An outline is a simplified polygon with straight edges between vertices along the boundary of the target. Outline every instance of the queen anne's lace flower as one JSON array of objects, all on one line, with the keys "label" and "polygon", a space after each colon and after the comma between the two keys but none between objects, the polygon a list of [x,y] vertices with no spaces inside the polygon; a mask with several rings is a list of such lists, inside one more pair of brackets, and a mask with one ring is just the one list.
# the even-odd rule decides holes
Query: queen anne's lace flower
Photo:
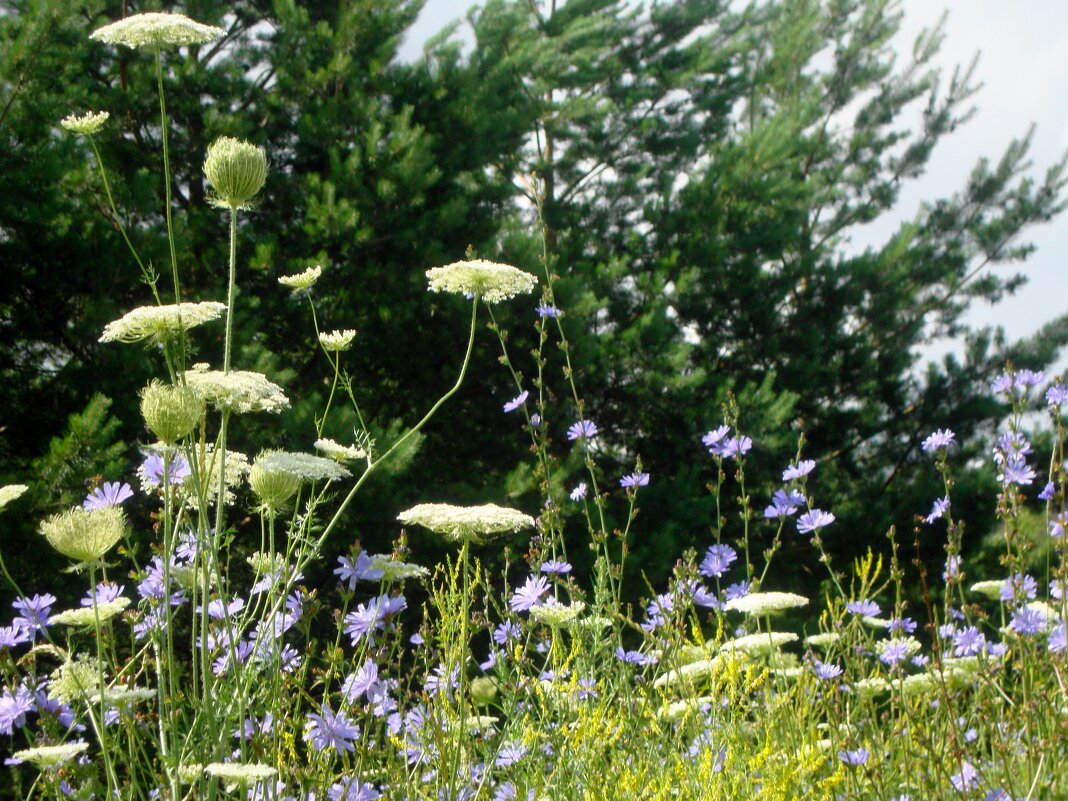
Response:
[{"label": "queen anne's lace flower", "polygon": [[126,528],[126,516],[117,505],[91,509],[79,507],[51,516],[40,524],[40,532],[58,552],[78,562],[94,562],[102,557],[122,538]]},{"label": "queen anne's lace flower", "polygon": [[371,569],[382,572],[381,582],[394,581],[400,581],[412,578],[423,578],[429,575],[429,570],[424,566],[392,559],[390,555],[370,555],[370,561]]},{"label": "queen anne's lace flower", "polygon": [[315,284],[322,274],[322,266],[315,266],[307,269],[298,274],[286,276],[282,276],[277,279],[279,283],[296,291],[309,289]]},{"label": "queen anne's lace flower", "polygon": [[480,260],[458,262],[442,267],[430,268],[426,273],[431,291],[464,294],[479,294],[485,303],[496,303],[513,297],[517,295],[531,292],[537,283],[537,277],[509,265]]},{"label": "queen anne's lace flower", "polygon": [[60,124],[66,131],[81,135],[92,135],[99,131],[111,116],[107,111],[101,112],[90,112],[80,115],[69,115],[61,120]]},{"label": "queen anne's lace flower", "polygon": [[420,504],[401,513],[398,518],[403,524],[423,526],[453,542],[484,542],[492,533],[515,532],[534,525],[533,518],[517,510],[490,504],[472,507],[460,507],[447,504]]},{"label": "queen anne's lace flower", "polygon": [[69,761],[86,752],[89,748],[88,744],[82,741],[78,741],[59,745],[43,746],[20,750],[12,754],[15,759],[31,763],[40,768],[49,768]]},{"label": "queen anne's lace flower", "polygon": [[196,22],[182,14],[150,12],[132,15],[102,27],[90,34],[91,39],[108,44],[123,45],[131,48],[150,47],[173,47],[209,43],[224,37],[227,33],[224,29]]},{"label": "queen anne's lace flower", "polygon": [[999,598],[1004,581],[998,580],[984,580],[972,584],[970,588],[971,591],[990,599],[994,600]]},{"label": "queen anne's lace flower", "polygon": [[748,635],[724,642],[720,647],[721,652],[741,651],[747,653],[758,653],[774,651],[786,644],[794,642],[799,639],[796,634],[784,632],[769,632]]},{"label": "queen anne's lace flower", "polygon": [[118,319],[106,325],[99,342],[117,342],[131,343],[147,339],[160,342],[175,338],[183,331],[220,318],[226,310],[225,304],[211,301],[207,302],[138,307]]},{"label": "queen anne's lace flower", "polygon": [[823,648],[828,647],[836,643],[841,639],[841,635],[836,632],[825,632],[809,636],[804,639],[804,644],[813,647],[818,647]]},{"label": "queen anne's lace flower", "polygon": [[28,490],[27,485],[17,484],[0,486],[0,509],[2,509],[10,503],[18,498]]},{"label": "queen anne's lace flower", "polygon": [[683,683],[695,683],[712,675],[723,665],[717,655],[713,657],[699,660],[670,671],[660,676],[654,681],[653,686],[656,688]]},{"label": "queen anne's lace flower", "polygon": [[324,438],[317,440],[313,446],[327,457],[340,462],[366,458],[367,454],[366,450],[357,446],[348,446],[342,445],[333,440]]},{"label": "queen anne's lace flower", "polygon": [[585,610],[586,604],[580,601],[574,601],[569,606],[559,602],[551,597],[546,603],[533,606],[528,610],[530,617],[535,620],[553,627],[560,627],[572,622]]},{"label": "queen anne's lace flower", "polygon": [[723,606],[726,611],[739,611],[748,615],[761,616],[778,613],[788,609],[802,607],[808,605],[808,599],[796,594],[783,592],[763,592],[748,594],[739,598],[735,598],[729,601]]},{"label": "queen anne's lace flower", "polygon": [[227,408],[233,412],[242,413],[262,411],[276,413],[288,408],[290,404],[281,387],[269,381],[264,374],[248,371],[232,371],[228,373],[208,370],[206,365],[198,364],[186,372],[186,382],[203,400],[221,408]]},{"label": "queen anne's lace flower", "polygon": [[95,608],[90,606],[67,610],[50,616],[49,620],[50,624],[60,624],[75,627],[86,627],[95,625],[97,619],[102,623],[123,612],[130,603],[130,598],[120,597],[114,600],[98,603]]},{"label": "queen anne's lace flower", "polygon": [[204,768],[204,772],[223,780],[244,784],[250,784],[268,780],[274,778],[277,774],[277,770],[267,765],[256,763],[241,764],[235,763],[210,763]]},{"label": "queen anne's lace flower", "polygon": [[332,352],[338,352],[349,349],[356,335],[356,331],[351,329],[320,333],[319,338],[320,343],[325,350]]},{"label": "queen anne's lace flower", "polygon": [[351,476],[351,472],[332,459],[301,452],[268,451],[256,458],[256,465],[268,470],[281,472],[292,476],[301,481],[318,481],[325,480],[336,481]]}]

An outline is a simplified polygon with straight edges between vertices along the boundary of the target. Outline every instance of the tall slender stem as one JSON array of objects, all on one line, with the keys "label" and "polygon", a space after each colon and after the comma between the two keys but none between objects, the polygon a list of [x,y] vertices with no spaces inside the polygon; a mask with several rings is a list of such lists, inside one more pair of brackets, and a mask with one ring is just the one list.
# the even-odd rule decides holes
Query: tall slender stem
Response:
[{"label": "tall slender stem", "polygon": [[171,183],[171,177],[169,165],[168,120],[166,109],[163,82],[162,57],[161,49],[157,47],[157,81],[160,106],[165,190],[165,213],[167,233],[170,254],[175,300],[176,304],[181,302],[180,289],[178,274],[176,250],[171,211],[172,200]]}]

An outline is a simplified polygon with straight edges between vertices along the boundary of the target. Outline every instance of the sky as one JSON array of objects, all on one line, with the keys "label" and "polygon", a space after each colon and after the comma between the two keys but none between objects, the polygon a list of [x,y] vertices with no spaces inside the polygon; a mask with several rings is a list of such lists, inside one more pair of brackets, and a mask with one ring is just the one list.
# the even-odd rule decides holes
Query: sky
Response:
[{"label": "sky", "polygon": [[[904,21],[897,40],[904,61],[917,34],[925,27],[935,26],[945,11],[944,42],[934,64],[943,68],[944,81],[948,81],[954,65],[967,65],[978,52],[980,58],[974,77],[983,85],[972,101],[978,111],[970,122],[943,140],[934,152],[925,175],[902,191],[894,220],[879,221],[869,230],[873,242],[881,241],[903,220],[913,218],[923,200],[946,196],[962,187],[979,157],[987,156],[995,164],[1012,139],[1024,136],[1034,123],[1030,174],[1040,181],[1047,168],[1068,151],[1068,0],[903,0]],[[1024,233],[1038,251],[1014,270],[1028,275],[1029,283],[993,308],[987,304],[974,307],[968,320],[974,325],[1000,324],[1011,338],[1028,335],[1068,309],[1068,211],[1050,223]],[[428,0],[402,50],[402,59],[418,59],[424,41],[475,5],[467,0]],[[949,348],[932,350],[931,358]]]}]

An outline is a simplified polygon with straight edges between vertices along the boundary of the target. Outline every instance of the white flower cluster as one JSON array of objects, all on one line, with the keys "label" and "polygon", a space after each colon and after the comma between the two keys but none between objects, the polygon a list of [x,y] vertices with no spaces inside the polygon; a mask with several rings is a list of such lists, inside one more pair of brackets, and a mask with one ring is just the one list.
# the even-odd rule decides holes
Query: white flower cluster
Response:
[{"label": "white flower cluster", "polygon": [[126,530],[126,516],[119,506],[107,506],[94,509],[75,507],[65,512],[53,515],[40,523],[39,531],[58,552],[80,563],[94,562],[104,556],[123,536]]},{"label": "white flower cluster", "polygon": [[282,276],[277,279],[279,283],[296,291],[310,289],[318,280],[322,273],[322,266],[315,266],[307,269],[297,274],[286,276]]},{"label": "white flower cluster", "polygon": [[562,604],[554,598],[550,597],[546,603],[531,606],[528,612],[532,619],[555,628],[563,626],[574,621],[586,609],[586,604],[580,601],[574,601],[568,605]]},{"label": "white flower cluster", "polygon": [[204,769],[205,773],[223,780],[240,784],[253,784],[274,778],[277,774],[277,770],[267,765],[256,763],[210,763]]},{"label": "white flower cluster", "polygon": [[330,332],[324,332],[319,334],[319,342],[324,349],[331,352],[338,352],[346,350],[350,347],[356,335],[356,331],[351,329],[337,330]]},{"label": "white flower cluster", "polygon": [[131,343],[147,339],[159,342],[175,338],[183,331],[220,318],[226,310],[226,304],[210,301],[204,302],[138,307],[118,319],[106,325],[99,342],[117,342]]},{"label": "white flower cluster", "polygon": [[257,456],[256,465],[266,470],[284,473],[292,476],[301,481],[336,481],[351,476],[351,472],[332,459],[301,452],[269,451]]},{"label": "white flower cluster", "polygon": [[83,740],[74,742],[48,746],[39,746],[18,751],[13,754],[14,759],[31,763],[40,768],[50,768],[69,761],[85,753],[89,747]]},{"label": "white flower cluster", "polygon": [[18,498],[28,490],[27,485],[17,484],[0,486],[0,509],[2,509],[14,500]]},{"label": "white flower cluster", "polygon": [[108,44],[121,45],[132,48],[148,47],[173,47],[209,43],[224,37],[227,33],[224,29],[196,22],[182,14],[149,12],[132,15],[102,27],[90,34],[91,39]]},{"label": "white flower cluster", "polygon": [[95,609],[91,606],[67,610],[50,616],[49,620],[50,624],[58,624],[76,627],[93,627],[98,619],[102,623],[122,613],[130,603],[130,599],[125,597],[119,597],[114,600],[101,602],[96,605]]},{"label": "white flower cluster", "polygon": [[797,641],[798,634],[784,632],[769,632],[765,633],[758,633],[744,636],[724,642],[720,647],[720,652],[766,653],[774,651],[784,645]]},{"label": "white flower cluster", "polygon": [[718,669],[722,667],[718,655],[713,657],[699,660],[670,671],[660,676],[654,681],[653,686],[657,688],[685,683],[694,684],[715,674]]},{"label": "white flower cluster", "polygon": [[60,124],[66,131],[81,135],[92,135],[99,131],[110,117],[109,112],[88,112],[82,115],[69,115],[61,120]]},{"label": "white flower cluster", "polygon": [[398,515],[398,520],[407,525],[420,525],[442,535],[451,542],[484,542],[488,535],[506,532],[514,532],[534,526],[533,518],[517,510],[490,504],[472,507],[462,507],[446,504],[418,504]]},{"label": "white flower cluster", "polygon": [[429,575],[429,570],[423,566],[392,559],[391,555],[370,555],[371,569],[381,571],[383,582],[392,582],[401,581],[413,578],[423,578]]},{"label": "white flower cluster", "polygon": [[281,387],[271,382],[261,373],[246,371],[232,371],[228,373],[208,370],[206,365],[196,364],[186,374],[186,382],[205,401],[211,403],[218,408],[226,408],[233,412],[244,413],[263,411],[277,413],[288,408],[290,404]]},{"label": "white flower cluster", "polygon": [[445,292],[469,295],[478,294],[485,303],[496,303],[513,297],[517,295],[530,293],[537,283],[536,276],[508,265],[481,260],[457,262],[446,266],[428,269],[426,273],[429,283],[429,289],[434,292]]},{"label": "white flower cluster", "polygon": [[313,446],[327,457],[342,462],[366,458],[368,452],[363,448],[355,445],[351,446],[342,445],[331,439],[324,438],[317,440]]},{"label": "white flower cluster", "polygon": [[813,647],[826,648],[836,643],[841,639],[841,635],[836,632],[825,632],[805,637],[804,644]]},{"label": "white flower cluster", "polygon": [[794,593],[780,592],[763,592],[761,593],[751,593],[741,597],[730,600],[724,606],[725,611],[739,611],[745,614],[755,616],[764,616],[779,613],[789,609],[803,607],[808,604],[808,599]]}]

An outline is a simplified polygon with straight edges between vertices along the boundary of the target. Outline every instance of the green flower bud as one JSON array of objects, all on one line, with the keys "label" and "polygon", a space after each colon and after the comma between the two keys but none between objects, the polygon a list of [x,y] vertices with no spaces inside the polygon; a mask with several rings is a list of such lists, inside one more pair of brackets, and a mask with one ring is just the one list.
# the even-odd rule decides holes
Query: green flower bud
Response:
[{"label": "green flower bud", "polygon": [[291,473],[276,469],[262,463],[259,458],[249,473],[249,485],[260,501],[260,509],[268,514],[273,515],[285,508],[288,502],[296,493],[300,484],[300,479]]},{"label": "green flower bud", "polygon": [[191,433],[200,419],[202,411],[202,405],[198,396],[190,386],[177,386],[164,384],[158,381],[154,381],[142,390],[140,407],[142,415],[149,429],[165,444],[172,445]]},{"label": "green flower bud", "polygon": [[56,514],[41,523],[40,532],[57,551],[81,563],[99,561],[122,537],[126,528],[126,518],[122,510],[115,505],[95,509],[73,508],[67,512]]},{"label": "green flower bud", "polygon": [[209,183],[215,192],[217,204],[234,209],[246,207],[263,186],[267,173],[267,160],[264,150],[247,142],[228,137],[221,137],[209,146],[203,169]]}]

